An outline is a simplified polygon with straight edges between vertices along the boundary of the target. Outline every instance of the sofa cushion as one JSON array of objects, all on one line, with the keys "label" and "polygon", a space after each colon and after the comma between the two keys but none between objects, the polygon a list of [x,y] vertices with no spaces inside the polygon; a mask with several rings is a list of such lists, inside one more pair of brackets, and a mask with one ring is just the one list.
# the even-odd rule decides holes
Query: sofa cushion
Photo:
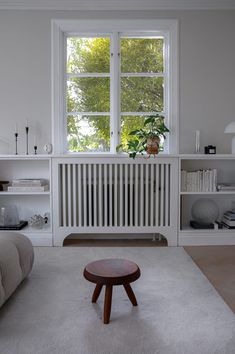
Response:
[{"label": "sofa cushion", "polygon": [[5,233],[0,233],[0,240],[5,240],[14,244],[17,249],[19,256],[20,265],[22,272],[22,277],[24,278],[28,275],[32,268],[34,260],[34,253],[32,244],[30,240],[25,236],[19,233],[12,232],[9,232]]},{"label": "sofa cushion", "polygon": [[1,232],[0,235],[0,306],[5,302],[14,291],[24,278],[28,275],[32,268],[34,259],[34,253],[32,244],[30,240],[25,236],[19,233],[11,232]]},{"label": "sofa cushion", "polygon": [[0,269],[1,283],[4,290],[4,302],[10,296],[23,279],[22,275],[22,271],[20,266],[18,250],[14,244],[8,241],[0,239]]}]

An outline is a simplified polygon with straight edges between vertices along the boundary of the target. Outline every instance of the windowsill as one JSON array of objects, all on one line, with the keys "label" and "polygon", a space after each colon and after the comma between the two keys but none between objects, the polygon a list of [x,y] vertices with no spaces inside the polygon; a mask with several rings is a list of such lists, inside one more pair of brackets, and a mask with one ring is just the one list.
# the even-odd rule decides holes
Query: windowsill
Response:
[{"label": "windowsill", "polygon": [[[85,158],[83,157],[94,158],[126,158],[130,159],[128,153],[117,153],[119,154],[111,153],[102,153],[98,152],[100,153],[70,153],[54,154],[50,156],[57,157],[67,157],[69,158],[78,157],[76,158],[80,157]],[[180,155],[176,154],[160,153],[154,156],[142,155],[138,155],[134,158],[137,159],[145,159],[161,157],[177,157]]]}]

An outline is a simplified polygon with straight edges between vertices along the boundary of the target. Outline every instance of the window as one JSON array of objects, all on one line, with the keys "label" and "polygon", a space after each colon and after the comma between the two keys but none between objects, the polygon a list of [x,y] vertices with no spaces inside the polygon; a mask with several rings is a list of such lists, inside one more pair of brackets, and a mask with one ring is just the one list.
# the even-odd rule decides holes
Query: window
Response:
[{"label": "window", "polygon": [[107,24],[107,31],[85,31],[89,26],[80,20],[74,28],[74,21],[66,21],[54,20],[53,25],[53,88],[53,125],[55,151],[59,152],[108,153],[115,153],[118,143],[126,143],[130,131],[142,127],[145,116],[158,112],[164,116],[166,124],[170,129],[170,134],[164,145],[164,153],[170,153],[177,152],[177,74],[176,27],[170,30],[164,21],[159,22],[160,26],[155,23],[151,25],[151,31],[146,24],[141,22],[141,30],[131,31],[133,24],[126,25],[126,30],[118,31],[118,20],[112,24]]},{"label": "window", "polygon": [[109,37],[100,37],[89,35],[88,37],[68,36],[66,42],[67,56],[66,65],[67,69],[66,106],[67,107],[65,119],[67,128],[67,150],[70,152],[110,152],[110,125],[111,121],[110,108],[111,75],[110,68],[110,47],[111,41]]},{"label": "window", "polygon": [[166,122],[168,119],[166,112],[166,105],[164,101],[165,95],[165,89],[167,92],[168,81],[166,73],[166,69],[164,52],[165,44],[164,37],[156,34],[133,34],[135,35],[122,34],[120,38],[120,88],[121,120],[120,139],[123,146],[130,139],[129,132],[143,127],[144,116],[154,114],[154,111],[165,116]]}]

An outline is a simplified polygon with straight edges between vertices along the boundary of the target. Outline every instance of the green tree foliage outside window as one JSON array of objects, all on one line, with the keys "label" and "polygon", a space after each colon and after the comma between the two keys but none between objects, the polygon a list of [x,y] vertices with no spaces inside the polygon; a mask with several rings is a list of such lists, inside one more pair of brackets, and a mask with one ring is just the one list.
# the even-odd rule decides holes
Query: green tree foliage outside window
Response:
[{"label": "green tree foliage outside window", "polygon": [[[110,38],[92,38],[68,37],[67,42],[67,71],[68,75],[67,82],[67,133],[68,151],[75,152],[110,151]],[[120,43],[121,54],[120,71],[120,100],[121,116],[120,120],[121,130],[120,140],[123,145],[130,139],[129,132],[135,129],[140,129],[144,123],[144,117],[140,112],[162,112],[164,109],[164,95],[163,38],[121,38]],[[86,114],[86,112],[93,112],[93,115]]]}]

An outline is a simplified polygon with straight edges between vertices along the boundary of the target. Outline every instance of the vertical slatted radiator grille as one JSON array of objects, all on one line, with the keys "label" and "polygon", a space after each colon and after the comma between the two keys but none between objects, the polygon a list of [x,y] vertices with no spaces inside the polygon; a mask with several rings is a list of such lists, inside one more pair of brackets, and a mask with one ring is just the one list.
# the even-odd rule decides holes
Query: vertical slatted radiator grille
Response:
[{"label": "vertical slatted radiator grille", "polygon": [[79,227],[83,228],[92,227],[155,227],[170,227],[171,214],[170,201],[171,193],[170,183],[171,177],[171,163],[143,164],[145,163],[131,164],[126,163],[118,164],[109,164],[59,163],[58,167],[59,169],[59,225],[62,227]]}]

